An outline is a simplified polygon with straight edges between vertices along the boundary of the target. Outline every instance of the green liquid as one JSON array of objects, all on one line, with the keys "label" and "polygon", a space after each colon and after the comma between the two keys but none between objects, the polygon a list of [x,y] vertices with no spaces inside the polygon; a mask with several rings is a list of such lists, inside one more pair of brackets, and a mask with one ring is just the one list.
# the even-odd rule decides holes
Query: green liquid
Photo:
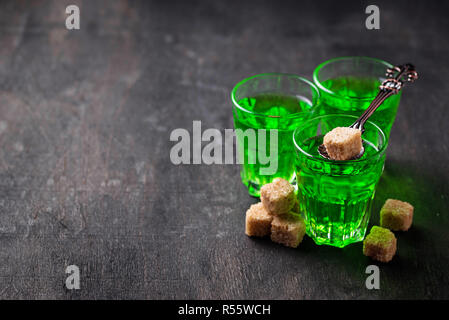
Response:
[{"label": "green liquid", "polygon": [[[267,167],[270,165],[261,165],[257,157],[258,153],[258,146],[259,140],[254,146],[248,146],[246,139],[237,137],[237,143],[244,146],[244,163],[242,164],[241,175],[242,181],[248,188],[250,194],[254,196],[259,196],[260,187],[265,184],[270,182],[277,177],[281,177],[293,183],[295,176],[294,165],[295,151],[292,140],[292,134],[294,129],[311,116],[310,112],[311,108],[311,102],[301,97],[290,96],[275,94],[261,94],[243,99],[237,102],[243,109],[259,114],[257,115],[234,108],[234,121],[235,129],[240,129],[244,131],[248,129],[274,129],[278,130],[278,141],[277,143],[278,155],[275,160],[277,163],[277,171],[272,175],[261,175],[260,172],[261,167]],[[267,130],[265,149],[269,153],[271,141],[269,133]],[[255,158],[257,163],[253,164],[248,163],[249,156]]]},{"label": "green liquid", "polygon": [[[382,172],[385,156],[375,156],[365,161],[354,161],[336,162],[313,159],[298,153],[296,165],[297,172],[298,196],[301,210],[307,220],[307,234],[314,239],[317,244],[326,244],[339,247],[343,247],[351,243],[363,240],[369,219],[376,186]],[[302,147],[308,154],[319,157],[317,149],[322,142],[323,136],[310,138]],[[365,160],[378,151],[371,143],[364,141],[365,154],[359,160]]]},{"label": "green liquid", "polygon": [[[340,77],[327,80],[323,82],[323,86],[333,92],[333,94],[320,90],[322,104],[320,110],[320,115],[335,114],[350,114],[358,117],[366,110],[379,91],[380,80],[376,78],[372,78],[352,77]],[[388,98],[375,112],[369,119],[380,127],[383,131],[388,139],[392,126],[394,122],[399,104],[401,92]]]}]

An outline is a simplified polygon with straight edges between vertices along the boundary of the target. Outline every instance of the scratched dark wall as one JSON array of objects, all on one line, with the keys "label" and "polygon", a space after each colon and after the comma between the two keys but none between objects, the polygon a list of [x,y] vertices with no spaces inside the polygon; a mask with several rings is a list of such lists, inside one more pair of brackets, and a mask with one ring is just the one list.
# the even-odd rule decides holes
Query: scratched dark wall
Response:
[{"label": "scratched dark wall", "polygon": [[[354,298],[449,298],[448,253],[449,146],[448,123],[449,26],[447,1],[374,1],[381,9],[381,30],[369,31],[365,29],[365,1],[96,1],[65,0],[61,1],[0,1],[0,299],[203,298],[265,298],[269,299]],[[244,236],[244,212],[255,199],[249,197],[240,181],[238,165],[194,165],[176,166],[170,163],[170,132],[176,128],[192,129],[192,120],[201,120],[204,128],[233,128],[229,93],[235,83],[247,76],[264,72],[289,72],[311,77],[314,67],[325,59],[345,55],[369,55],[397,63],[414,62],[422,78],[405,90],[390,142],[386,167],[376,197],[371,224],[379,222],[378,210],[387,197],[399,198],[415,205],[415,222],[412,230],[398,237],[399,252],[391,264],[381,266],[381,290],[365,290],[365,267],[373,262],[363,256],[360,243],[341,249],[315,246],[308,237],[297,250],[285,249],[266,240],[253,240]],[[65,28],[65,7],[77,3],[81,12],[81,30],[70,31]],[[81,290],[70,291],[65,288],[65,268],[72,264],[80,266]]]}]

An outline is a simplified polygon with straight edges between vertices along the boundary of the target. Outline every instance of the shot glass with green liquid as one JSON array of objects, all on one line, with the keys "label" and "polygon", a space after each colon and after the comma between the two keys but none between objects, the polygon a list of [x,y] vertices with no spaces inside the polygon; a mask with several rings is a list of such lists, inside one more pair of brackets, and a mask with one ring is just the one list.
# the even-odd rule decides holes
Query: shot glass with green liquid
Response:
[{"label": "shot glass with green liquid", "polygon": [[[313,79],[320,92],[321,100],[320,115],[337,114],[348,114],[358,116],[364,112],[376,96],[379,90],[379,86],[386,77],[386,69],[393,66],[389,63],[378,59],[366,57],[342,57],[329,60],[321,64],[314,70]],[[396,115],[400,100],[401,92],[388,98],[376,111],[372,116],[370,120],[378,125],[384,132],[388,140]]]},{"label": "shot glass with green liquid", "polygon": [[[317,108],[319,97],[318,89],[309,81],[295,75],[274,73],[268,73],[254,76],[243,80],[236,85],[232,91],[231,96],[233,104],[233,113],[238,149],[243,151],[239,156],[241,160],[241,174],[242,182],[247,186],[250,196],[260,196],[260,189],[264,184],[269,183],[276,177],[281,177],[295,185],[295,174],[294,165],[295,151],[291,139],[293,130],[315,114]],[[276,169],[271,172],[264,172],[268,165],[260,157],[261,153],[269,153],[276,150],[275,157],[269,165]],[[273,130],[277,132],[277,139],[273,139],[269,133]],[[259,134],[263,130],[267,131],[265,137]]]},{"label": "shot glass with green liquid", "polygon": [[364,126],[365,130],[362,136],[365,151],[362,157],[356,160],[340,161],[329,160],[320,156],[317,149],[323,142],[323,136],[337,126],[345,127],[350,125],[356,120],[356,116],[344,115],[326,115],[311,119],[302,124],[294,131],[293,139],[296,149],[296,176],[300,209],[306,221],[308,235],[318,244],[323,244],[340,247],[363,240],[370,217],[372,203],[375,193],[376,186],[382,173],[387,143],[384,133],[377,125],[369,121]]}]

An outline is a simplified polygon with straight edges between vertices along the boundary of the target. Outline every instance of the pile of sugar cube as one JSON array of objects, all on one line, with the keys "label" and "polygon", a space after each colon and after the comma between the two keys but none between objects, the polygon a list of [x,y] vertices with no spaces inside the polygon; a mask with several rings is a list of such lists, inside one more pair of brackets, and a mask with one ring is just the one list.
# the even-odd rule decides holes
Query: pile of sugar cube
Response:
[{"label": "pile of sugar cube", "polygon": [[252,205],[246,212],[246,226],[245,231],[248,236],[256,236],[261,237],[270,235],[272,241],[290,247],[296,248],[301,242],[304,236],[306,228],[305,223],[299,213],[299,205],[295,193],[294,187],[287,181],[281,178],[275,178],[273,182],[265,185],[261,189],[261,202]]},{"label": "pile of sugar cube", "polygon": [[[297,200],[293,186],[287,181],[281,178],[275,178],[273,182],[265,185],[261,189],[261,202],[252,205],[246,212],[246,218],[245,233],[249,236],[262,237],[270,235],[272,241],[289,247],[296,248],[301,243],[306,231],[306,225],[299,212],[299,204]],[[392,260],[397,250],[397,239],[392,231],[406,231],[412,226],[414,208],[411,204],[398,200],[392,199],[388,199],[383,206],[380,212],[380,226],[373,226],[370,232],[363,242],[363,254],[381,262],[388,262]]]},{"label": "pile of sugar cube", "polygon": [[382,262],[388,262],[392,260],[397,250],[397,240],[393,232],[389,231],[406,231],[412,226],[414,208],[411,204],[398,200],[392,199],[388,199],[383,206],[380,212],[380,226],[373,226],[369,234],[365,239],[363,243],[363,251],[364,255],[368,256],[375,260]]}]

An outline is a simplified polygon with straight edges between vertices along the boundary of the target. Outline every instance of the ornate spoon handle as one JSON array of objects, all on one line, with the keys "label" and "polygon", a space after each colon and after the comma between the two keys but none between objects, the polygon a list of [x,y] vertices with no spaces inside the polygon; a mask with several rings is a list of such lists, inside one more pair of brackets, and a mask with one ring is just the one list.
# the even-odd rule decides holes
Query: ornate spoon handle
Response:
[{"label": "ornate spoon handle", "polygon": [[381,104],[389,97],[393,95],[398,93],[402,88],[405,82],[409,82],[411,83],[418,79],[418,74],[412,64],[407,63],[407,64],[396,66],[392,68],[388,68],[386,73],[387,79],[383,81],[379,88],[380,90],[376,97],[365,111],[350,127],[364,131],[364,125],[368,119]]}]

